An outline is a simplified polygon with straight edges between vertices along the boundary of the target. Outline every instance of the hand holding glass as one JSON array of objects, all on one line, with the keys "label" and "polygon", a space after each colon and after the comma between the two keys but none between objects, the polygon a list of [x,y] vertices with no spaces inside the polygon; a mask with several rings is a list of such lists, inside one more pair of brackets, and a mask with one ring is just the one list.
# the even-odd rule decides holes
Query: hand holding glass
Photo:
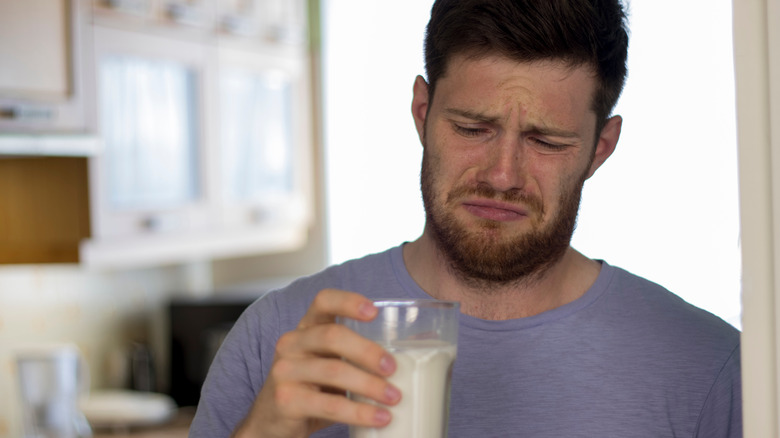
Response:
[{"label": "hand holding glass", "polygon": [[[397,367],[395,373],[387,380],[402,391],[402,399],[397,405],[389,408],[393,418],[389,425],[381,429],[351,426],[350,438],[443,438],[447,436],[450,387],[453,362],[456,356],[459,307],[457,302],[430,300],[399,300],[395,301],[374,301],[379,311],[377,317],[369,323],[343,318],[338,320],[360,335],[378,343],[394,356]],[[367,403],[375,402],[355,394],[350,394],[350,398]]]}]

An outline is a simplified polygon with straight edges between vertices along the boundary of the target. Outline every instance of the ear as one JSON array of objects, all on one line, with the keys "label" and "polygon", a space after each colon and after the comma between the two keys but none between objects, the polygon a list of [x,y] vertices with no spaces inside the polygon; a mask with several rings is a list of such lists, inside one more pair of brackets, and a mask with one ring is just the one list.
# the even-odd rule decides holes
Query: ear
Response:
[{"label": "ear", "polygon": [[586,179],[591,177],[595,172],[611,155],[615,149],[619,139],[622,127],[622,117],[618,116],[613,116],[607,121],[600,134],[597,142],[594,154],[594,158],[588,171]]},{"label": "ear", "polygon": [[415,80],[413,88],[412,114],[414,119],[419,138],[422,144],[425,145],[424,135],[426,118],[429,104],[428,99],[428,85],[422,76],[418,75]]}]

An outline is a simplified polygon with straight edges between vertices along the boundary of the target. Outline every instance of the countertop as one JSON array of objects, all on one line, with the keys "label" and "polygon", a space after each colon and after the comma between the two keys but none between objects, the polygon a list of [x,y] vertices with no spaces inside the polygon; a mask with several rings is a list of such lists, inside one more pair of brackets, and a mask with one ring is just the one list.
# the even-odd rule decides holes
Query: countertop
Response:
[{"label": "countertop", "polygon": [[145,427],[120,428],[108,429],[96,429],[94,432],[94,438],[187,438],[190,424],[195,414],[195,407],[178,408],[176,415],[168,422],[160,425]]}]

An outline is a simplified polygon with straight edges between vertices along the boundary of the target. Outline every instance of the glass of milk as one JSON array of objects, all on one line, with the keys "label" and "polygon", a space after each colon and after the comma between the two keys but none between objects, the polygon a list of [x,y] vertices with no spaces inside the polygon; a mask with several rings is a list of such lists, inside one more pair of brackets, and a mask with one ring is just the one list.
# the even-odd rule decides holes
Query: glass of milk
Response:
[{"label": "glass of milk", "polygon": [[[375,301],[375,305],[379,310],[377,317],[372,322],[362,322],[345,318],[339,321],[359,334],[378,343],[394,356],[397,366],[395,373],[387,380],[401,390],[402,396],[398,405],[388,407],[392,415],[392,420],[389,425],[383,428],[350,427],[350,438],[445,438],[447,433],[452,366],[456,356],[458,328],[459,306],[458,302],[419,299],[409,300]],[[348,394],[352,399],[367,403],[377,403],[356,394]]]}]

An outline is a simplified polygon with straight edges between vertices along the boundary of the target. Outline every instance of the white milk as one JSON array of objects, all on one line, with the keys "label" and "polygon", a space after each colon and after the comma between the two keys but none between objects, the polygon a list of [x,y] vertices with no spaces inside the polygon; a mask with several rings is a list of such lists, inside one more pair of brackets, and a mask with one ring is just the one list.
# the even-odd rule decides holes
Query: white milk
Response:
[{"label": "white milk", "polygon": [[[398,404],[388,408],[392,414],[392,420],[386,428],[373,428],[351,427],[351,436],[355,438],[446,438],[448,418],[451,372],[457,349],[455,345],[439,340],[408,340],[395,343],[387,350],[394,356],[397,366],[395,373],[387,379],[401,391],[402,397]],[[356,396],[356,401],[371,402],[364,398]]]}]

